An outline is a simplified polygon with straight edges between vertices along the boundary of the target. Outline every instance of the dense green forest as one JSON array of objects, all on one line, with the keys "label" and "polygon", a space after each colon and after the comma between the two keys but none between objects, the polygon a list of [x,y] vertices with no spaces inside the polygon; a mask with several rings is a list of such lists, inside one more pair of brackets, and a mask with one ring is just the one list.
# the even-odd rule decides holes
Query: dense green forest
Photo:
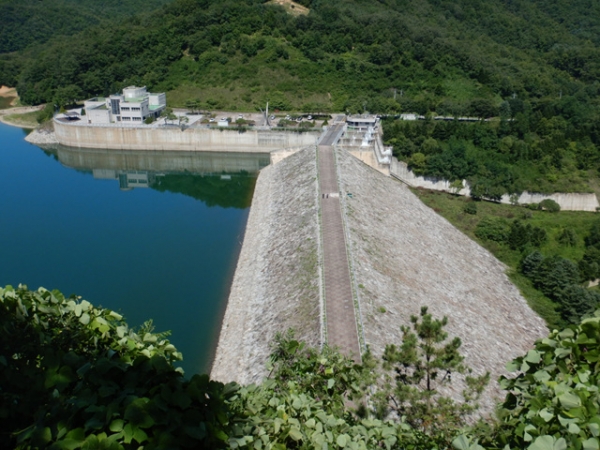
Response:
[{"label": "dense green forest", "polygon": [[[198,100],[201,108],[253,110],[269,101],[272,108],[281,110],[368,112],[386,114],[409,112],[455,116],[496,117],[496,121],[473,125],[449,123],[410,124],[388,121],[385,126],[386,138],[398,156],[423,175],[470,180],[476,196],[492,198],[526,189],[540,192],[590,190],[589,180],[597,177],[600,138],[598,106],[600,70],[600,5],[592,0],[453,0],[391,0],[374,2],[363,0],[305,0],[299,3],[310,8],[309,14],[289,15],[284,8],[261,0],[227,1],[197,0],[174,0],[153,11],[147,11],[165,1],[143,2],[77,2],[77,13],[65,15],[74,1],[0,3],[8,13],[1,15],[0,84],[16,86],[23,102],[63,104],[94,95],[112,93],[129,84],[145,85],[154,90],[167,91],[171,106],[184,106],[187,100]],[[39,21],[51,21],[51,31]]]},{"label": "dense green forest", "polygon": [[[360,366],[331,348],[313,349],[294,339],[291,333],[278,336],[273,343],[268,376],[260,385],[222,384],[201,373],[186,377],[172,365],[183,357],[168,340],[169,333],[155,333],[150,321],[138,329],[131,329],[119,313],[94,306],[78,297],[65,298],[60,292],[9,286],[0,289],[0,440],[1,448],[96,449],[244,449],[397,449],[424,450],[441,449],[472,450],[497,449],[562,450],[571,449],[598,450],[600,433],[599,402],[600,317],[594,316],[538,341],[529,352],[506,365],[512,376],[498,380],[506,395],[494,417],[479,421],[468,420],[477,410],[477,400],[490,375],[471,376],[462,356],[460,339],[448,337],[444,329],[448,320],[431,317],[425,306],[403,329],[403,342],[388,344],[380,360],[367,352]],[[468,385],[461,400],[442,396],[438,390],[463,377]]]},{"label": "dense green forest", "polygon": [[[600,16],[596,2],[556,1],[387,1],[383,2],[319,0],[302,2],[311,8],[308,15],[292,16],[280,7],[257,0],[235,1],[175,0],[154,13],[125,18],[111,17],[110,25],[92,26],[71,38],[57,37],[18,54],[4,55],[0,83],[18,86],[23,101],[32,103],[51,101],[59,88],[73,87],[83,97],[116,90],[126,84],[146,84],[152,89],[171,91],[188,86],[206,94],[202,100],[209,106],[248,108],[269,97],[282,108],[315,108],[379,112],[403,111],[484,114],[493,113],[503,100],[514,97],[522,100],[572,98],[576,105],[587,104],[595,98],[594,86],[600,72],[597,30]],[[26,22],[19,31],[35,35]]]},{"label": "dense green forest", "polygon": [[0,54],[24,49],[31,44],[43,42],[55,36],[60,36],[64,39],[93,25],[104,24],[108,26],[117,22],[121,22],[127,17],[141,12],[154,10],[171,0],[129,0],[125,1],[115,0],[22,0],[18,2],[11,0],[0,0]]}]

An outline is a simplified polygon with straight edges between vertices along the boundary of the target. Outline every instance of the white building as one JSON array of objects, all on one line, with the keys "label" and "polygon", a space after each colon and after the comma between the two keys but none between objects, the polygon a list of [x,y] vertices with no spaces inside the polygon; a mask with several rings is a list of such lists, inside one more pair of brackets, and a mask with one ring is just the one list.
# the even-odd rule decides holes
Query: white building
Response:
[{"label": "white building", "polygon": [[369,128],[376,129],[379,122],[378,117],[373,115],[363,115],[359,116],[349,116],[345,119],[349,130],[354,130],[364,132],[368,130]]},{"label": "white building", "polygon": [[148,93],[145,87],[139,87],[131,86],[124,89],[122,95],[112,95],[108,98],[98,97],[85,101],[85,110],[87,123],[92,124],[100,124],[119,123],[130,124],[141,123],[149,117],[158,118],[163,110],[166,108],[166,97],[165,93]]}]

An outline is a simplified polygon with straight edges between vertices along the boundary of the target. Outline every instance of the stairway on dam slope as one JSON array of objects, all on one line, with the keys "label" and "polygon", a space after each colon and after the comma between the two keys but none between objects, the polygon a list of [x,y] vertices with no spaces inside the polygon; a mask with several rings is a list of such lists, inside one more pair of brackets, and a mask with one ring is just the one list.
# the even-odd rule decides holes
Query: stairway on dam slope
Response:
[{"label": "stairway on dam slope", "polygon": [[361,355],[353,297],[344,227],[340,201],[340,191],[337,178],[336,163],[333,146],[343,131],[344,124],[336,124],[329,128],[320,141],[318,148],[319,191],[321,196],[321,230],[323,246],[324,288],[327,341],[330,346],[339,348],[342,353],[353,358],[357,362],[361,363]]}]

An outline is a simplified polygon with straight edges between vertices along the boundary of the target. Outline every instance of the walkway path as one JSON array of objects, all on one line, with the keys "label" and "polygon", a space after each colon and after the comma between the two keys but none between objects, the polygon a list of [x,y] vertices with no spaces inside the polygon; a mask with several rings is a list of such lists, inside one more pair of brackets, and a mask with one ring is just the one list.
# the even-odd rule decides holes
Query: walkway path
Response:
[{"label": "walkway path", "polygon": [[324,278],[325,304],[327,323],[327,337],[329,346],[338,346],[342,353],[353,357],[355,361],[360,362],[361,356],[355,314],[344,229],[343,226],[334,152],[332,145],[336,142],[343,128],[343,124],[331,126],[328,132],[323,138],[318,146],[319,158],[319,176],[321,199],[322,223],[322,233],[324,264]]}]

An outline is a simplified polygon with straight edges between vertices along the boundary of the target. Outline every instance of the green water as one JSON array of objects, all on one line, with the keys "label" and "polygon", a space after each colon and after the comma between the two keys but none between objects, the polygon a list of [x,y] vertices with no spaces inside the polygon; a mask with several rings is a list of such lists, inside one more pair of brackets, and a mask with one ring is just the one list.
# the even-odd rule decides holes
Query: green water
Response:
[{"label": "green water", "polygon": [[184,354],[183,367],[188,375],[208,370],[218,337],[219,328],[242,240],[257,172],[269,162],[269,155],[196,154],[177,152],[133,152],[60,149],[45,151],[24,141],[24,131],[0,124],[0,281],[0,285],[24,283],[34,290],[39,286],[60,290],[67,295],[77,294],[93,303],[122,312],[130,324],[136,326],[152,318],[157,331],[172,330],[171,342]]}]

